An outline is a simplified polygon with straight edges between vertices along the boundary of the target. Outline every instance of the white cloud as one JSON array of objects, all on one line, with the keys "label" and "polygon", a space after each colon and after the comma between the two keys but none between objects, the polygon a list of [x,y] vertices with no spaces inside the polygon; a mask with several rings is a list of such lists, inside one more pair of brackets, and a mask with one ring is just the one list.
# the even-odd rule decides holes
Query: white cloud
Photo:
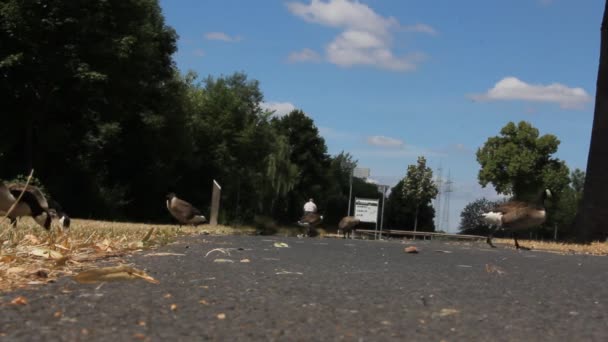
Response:
[{"label": "white cloud", "polygon": [[273,116],[277,116],[279,117],[284,116],[288,114],[292,111],[296,109],[295,105],[289,102],[264,102],[260,104],[261,108],[268,111],[273,112]]},{"label": "white cloud", "polygon": [[375,179],[371,178],[366,178],[365,181],[366,183],[373,184],[379,184],[379,181]]},{"label": "white cloud", "polygon": [[311,0],[310,5],[297,2],[291,2],[287,4],[288,10],[293,14],[309,22],[331,27],[339,28],[343,30],[334,40],[326,45],[326,56],[328,61],[339,66],[348,67],[359,65],[365,65],[395,71],[410,71],[416,69],[418,63],[422,61],[422,54],[396,55],[392,49],[393,32],[400,30],[411,32],[422,32],[432,34],[437,33],[431,26],[423,24],[402,27],[394,17],[384,17],[378,14],[366,5],[354,0]]},{"label": "white cloud", "polygon": [[234,36],[234,37],[222,32],[209,32],[205,34],[205,38],[209,40],[218,40],[228,42],[238,42],[242,40],[243,39],[239,36]]},{"label": "white cloud", "polygon": [[402,30],[408,32],[425,33],[431,35],[437,35],[438,33],[436,29],[429,25],[420,23],[418,24],[403,27]]},{"label": "white cloud", "polygon": [[204,57],[206,53],[205,52],[205,51],[201,49],[197,49],[193,52],[194,56],[199,57]]},{"label": "white cloud", "polygon": [[443,157],[448,156],[444,153],[435,151],[410,145],[407,145],[402,148],[396,149],[395,148],[389,149],[360,149],[352,151],[352,155],[358,158],[365,157],[371,159],[379,159],[383,160],[388,159],[392,159],[415,158],[419,156],[432,157]]},{"label": "white cloud", "polygon": [[386,41],[368,32],[358,31],[345,31],[338,36],[335,40],[328,44],[326,51],[328,60],[332,63],[344,67],[349,67],[357,65],[364,65],[375,66],[384,69],[395,71],[411,71],[416,69],[418,63],[424,59],[422,54],[415,54],[403,56],[395,56]]},{"label": "white cloud", "polygon": [[348,140],[359,139],[360,137],[352,133],[334,129],[329,127],[323,126],[319,126],[318,128],[320,135],[327,139],[344,140]]},{"label": "white cloud", "polygon": [[517,100],[535,102],[546,102],[559,104],[561,108],[568,109],[579,109],[583,108],[585,104],[591,100],[590,96],[583,88],[571,88],[559,83],[554,83],[547,85],[529,84],[520,80],[515,77],[505,77],[497,83],[485,93],[469,95],[473,100],[484,101],[511,100]]},{"label": "white cloud", "polygon": [[401,140],[389,137],[383,136],[371,136],[367,137],[367,143],[374,146],[384,147],[395,148],[400,148],[404,147],[404,142]]},{"label": "white cloud", "polygon": [[345,0],[330,0],[326,2],[321,0],[311,0],[310,5],[303,4],[298,2],[291,2],[287,4],[289,11],[309,22],[321,24],[326,26],[358,30],[372,32],[376,34],[386,34],[390,27],[399,25],[396,19],[392,18],[385,18],[379,15],[366,5],[357,1]]},{"label": "white cloud", "polygon": [[320,55],[316,52],[310,49],[306,48],[302,50],[297,52],[293,52],[289,55],[288,60],[288,61],[292,63],[305,62],[319,62],[321,59]]}]

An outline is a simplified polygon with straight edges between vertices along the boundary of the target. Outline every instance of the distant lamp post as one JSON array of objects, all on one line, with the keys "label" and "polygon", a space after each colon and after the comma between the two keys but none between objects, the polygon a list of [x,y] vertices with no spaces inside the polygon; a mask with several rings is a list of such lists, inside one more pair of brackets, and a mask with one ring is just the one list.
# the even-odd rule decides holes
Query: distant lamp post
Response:
[{"label": "distant lamp post", "polygon": [[368,178],[370,174],[370,169],[368,168],[354,168],[351,173],[350,178],[350,185],[349,196],[347,216],[350,216],[351,210],[352,188],[352,181],[353,177],[362,178]]}]

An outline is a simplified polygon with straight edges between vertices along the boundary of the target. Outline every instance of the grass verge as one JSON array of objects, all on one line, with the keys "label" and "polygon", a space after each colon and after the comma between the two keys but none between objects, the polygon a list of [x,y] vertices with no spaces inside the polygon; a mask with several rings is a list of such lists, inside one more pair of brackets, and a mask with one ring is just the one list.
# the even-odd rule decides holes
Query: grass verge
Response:
[{"label": "grass verge", "polygon": [[59,277],[73,274],[99,260],[115,257],[120,257],[141,250],[166,245],[181,236],[196,235],[204,232],[215,235],[253,234],[255,229],[247,227],[234,228],[225,226],[180,227],[175,225],[166,225],[100,221],[73,219],[70,230],[65,232],[57,228],[56,223],[50,232],[45,231],[29,218],[19,220],[17,228],[13,228],[5,221],[0,222],[0,291],[5,291],[52,282]]},{"label": "grass verge", "polygon": [[[520,246],[531,248],[533,250],[539,250],[564,254],[576,254],[599,255],[608,255],[608,242],[594,242],[590,244],[582,244],[566,243],[547,241],[526,240],[518,239]],[[494,238],[493,241],[500,244],[514,247],[513,239]]]}]

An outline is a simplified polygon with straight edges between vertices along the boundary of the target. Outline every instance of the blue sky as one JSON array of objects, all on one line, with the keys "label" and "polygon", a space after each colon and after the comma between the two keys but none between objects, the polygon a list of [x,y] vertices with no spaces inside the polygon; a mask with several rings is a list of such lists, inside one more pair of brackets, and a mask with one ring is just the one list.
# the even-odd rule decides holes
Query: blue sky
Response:
[{"label": "blue sky", "polygon": [[372,180],[392,186],[405,175],[407,165],[415,163],[417,156],[424,155],[433,170],[442,165],[444,178],[450,173],[454,190],[450,195],[449,220],[442,219],[441,228],[456,232],[460,212],[467,203],[481,197],[496,198],[491,185],[483,190],[477,183],[478,164],[474,152],[509,121],[528,120],[543,133],[555,134],[561,142],[557,156],[573,168],[585,169],[591,129],[599,53],[600,27],[604,0],[515,0],[503,1],[481,0],[287,0],[248,1],[244,0],[162,0],[161,5],[167,22],[180,36],[175,60],[181,71],[194,70],[201,76],[219,76],[241,71],[260,82],[266,105],[279,115],[297,107],[313,119],[327,143],[329,153],[350,152],[362,167],[370,167]]}]

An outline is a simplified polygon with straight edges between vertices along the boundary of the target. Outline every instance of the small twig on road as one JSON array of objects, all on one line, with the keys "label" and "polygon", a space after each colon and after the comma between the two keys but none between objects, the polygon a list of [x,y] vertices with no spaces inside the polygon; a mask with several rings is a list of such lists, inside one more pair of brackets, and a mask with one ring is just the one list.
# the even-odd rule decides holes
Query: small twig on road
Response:
[{"label": "small twig on road", "polygon": [[213,249],[207,252],[205,256],[206,257],[210,254],[214,252],[220,252],[229,256],[231,256],[229,251],[223,248],[215,248],[217,249]]}]

